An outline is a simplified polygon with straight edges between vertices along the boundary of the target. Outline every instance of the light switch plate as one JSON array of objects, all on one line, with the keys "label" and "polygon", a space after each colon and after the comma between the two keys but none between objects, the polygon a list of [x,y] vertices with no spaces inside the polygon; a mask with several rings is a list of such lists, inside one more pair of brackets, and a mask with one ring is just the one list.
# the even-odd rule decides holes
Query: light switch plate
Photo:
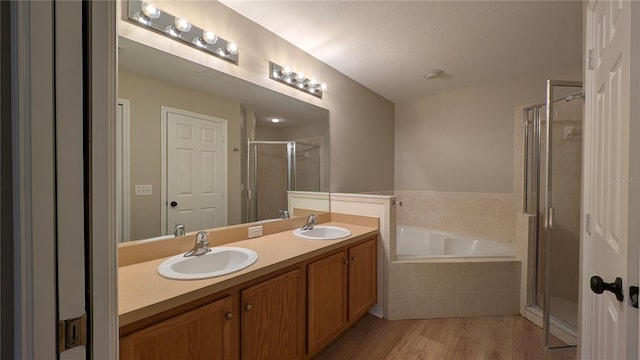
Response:
[{"label": "light switch plate", "polygon": [[152,185],[135,185],[135,195],[138,196],[150,196],[153,194],[152,189]]},{"label": "light switch plate", "polygon": [[253,238],[262,236],[263,232],[262,233],[263,227],[261,226],[254,226],[248,228],[248,238]]}]

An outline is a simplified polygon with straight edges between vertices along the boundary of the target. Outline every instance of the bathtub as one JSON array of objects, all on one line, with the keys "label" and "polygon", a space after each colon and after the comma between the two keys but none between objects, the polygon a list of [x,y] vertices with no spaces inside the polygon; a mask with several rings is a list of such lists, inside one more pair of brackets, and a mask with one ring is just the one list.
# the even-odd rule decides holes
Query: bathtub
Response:
[{"label": "bathtub", "polygon": [[516,315],[520,313],[520,292],[521,262],[516,255],[514,247],[492,240],[469,236],[456,235],[447,232],[408,226],[397,225],[395,242],[396,258],[386,267],[388,279],[385,287],[386,317],[391,320],[454,317]]},{"label": "bathtub", "polygon": [[422,259],[475,258],[490,258],[515,257],[515,248],[508,245],[497,241],[478,237],[458,235],[446,232],[415,227],[398,225],[396,229],[396,258],[399,260]]}]

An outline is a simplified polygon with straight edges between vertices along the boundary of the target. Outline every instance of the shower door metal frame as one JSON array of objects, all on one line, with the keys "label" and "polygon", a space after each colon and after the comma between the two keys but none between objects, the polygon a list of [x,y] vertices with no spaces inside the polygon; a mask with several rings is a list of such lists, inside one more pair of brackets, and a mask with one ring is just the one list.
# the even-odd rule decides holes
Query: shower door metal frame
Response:
[{"label": "shower door metal frame", "polygon": [[551,283],[550,279],[551,271],[551,245],[553,241],[553,228],[554,210],[552,200],[553,189],[552,184],[552,157],[553,151],[552,126],[554,103],[555,98],[554,91],[554,86],[575,87],[583,87],[583,83],[576,81],[547,80],[546,117],[546,142],[545,167],[546,173],[545,196],[545,207],[544,226],[546,238],[545,247],[545,288],[543,314],[544,348],[545,351],[562,350],[569,350],[573,349],[578,345],[571,345],[556,347],[550,347],[551,327]]},{"label": "shower door metal frame", "polygon": [[[534,158],[533,170],[535,179],[535,215],[535,227],[533,237],[537,240],[529,245],[529,262],[527,278],[528,282],[527,291],[527,306],[537,308],[542,312],[542,308],[537,303],[539,273],[538,268],[539,248],[538,250],[540,215],[540,194],[541,187],[540,183],[541,153],[541,121],[540,117],[541,109],[545,104],[536,104],[523,109],[524,113],[524,158],[527,163],[524,167],[524,172],[523,213],[531,215],[529,209],[530,201],[529,194],[530,190],[528,186],[529,174],[530,167],[528,161],[530,160],[529,147],[529,123],[532,123],[533,145],[532,151]],[[532,119],[527,118],[530,111],[532,112]]]}]

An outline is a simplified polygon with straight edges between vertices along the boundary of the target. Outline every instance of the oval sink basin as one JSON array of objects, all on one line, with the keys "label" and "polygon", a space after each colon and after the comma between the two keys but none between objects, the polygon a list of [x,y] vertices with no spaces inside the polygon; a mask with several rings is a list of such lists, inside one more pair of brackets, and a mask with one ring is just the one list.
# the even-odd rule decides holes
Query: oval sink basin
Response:
[{"label": "oval sink basin", "polygon": [[158,268],[158,273],[164,277],[171,279],[185,280],[194,279],[201,279],[225,275],[244,269],[256,262],[258,258],[258,254],[254,251],[249,249],[236,247],[213,247],[211,251],[203,255],[186,257],[181,254],[171,257],[160,264]]},{"label": "oval sink basin", "polygon": [[351,233],[348,229],[340,227],[330,226],[316,225],[313,229],[309,230],[303,230],[299,228],[293,231],[295,236],[307,239],[316,240],[333,240],[347,237],[351,235]]}]

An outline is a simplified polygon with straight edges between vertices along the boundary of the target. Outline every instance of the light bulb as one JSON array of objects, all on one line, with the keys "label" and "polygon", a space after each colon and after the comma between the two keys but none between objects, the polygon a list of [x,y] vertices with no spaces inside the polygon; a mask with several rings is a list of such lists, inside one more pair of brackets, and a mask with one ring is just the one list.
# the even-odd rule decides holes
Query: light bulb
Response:
[{"label": "light bulb", "polygon": [[272,118],[271,121],[273,123],[277,123],[281,122],[281,119],[279,118]]},{"label": "light bulb", "polygon": [[292,71],[291,67],[287,66],[285,66],[282,71],[284,75],[285,74],[290,74]]},{"label": "light bulb", "polygon": [[233,42],[228,42],[226,48],[227,52],[228,52],[231,54],[237,54],[239,50],[238,45]]},{"label": "light bulb", "polygon": [[279,74],[278,71],[274,70],[272,74],[274,78],[279,78]]},{"label": "light bulb", "polygon": [[182,32],[186,32],[190,31],[191,27],[191,25],[187,20],[180,18],[176,17],[175,20],[175,27],[178,31]]},{"label": "light bulb", "polygon": [[304,83],[300,82],[296,84],[298,85],[297,86],[301,89],[305,88],[304,87]]},{"label": "light bulb", "polygon": [[146,2],[142,2],[141,7],[141,9],[146,16],[151,19],[156,19],[160,17],[161,13],[161,11],[154,6]]},{"label": "light bulb", "polygon": [[305,76],[304,73],[300,72],[296,74],[296,79],[300,81],[304,80]]},{"label": "light bulb", "polygon": [[214,33],[210,31],[205,30],[204,29],[202,38],[206,43],[211,44],[213,44],[217,42],[218,38]]},{"label": "light bulb", "polygon": [[322,83],[320,86],[321,90],[327,90],[327,85],[326,83]]},{"label": "light bulb", "polygon": [[315,78],[311,78],[309,81],[309,83],[311,86],[315,86],[317,84],[317,80]]}]

